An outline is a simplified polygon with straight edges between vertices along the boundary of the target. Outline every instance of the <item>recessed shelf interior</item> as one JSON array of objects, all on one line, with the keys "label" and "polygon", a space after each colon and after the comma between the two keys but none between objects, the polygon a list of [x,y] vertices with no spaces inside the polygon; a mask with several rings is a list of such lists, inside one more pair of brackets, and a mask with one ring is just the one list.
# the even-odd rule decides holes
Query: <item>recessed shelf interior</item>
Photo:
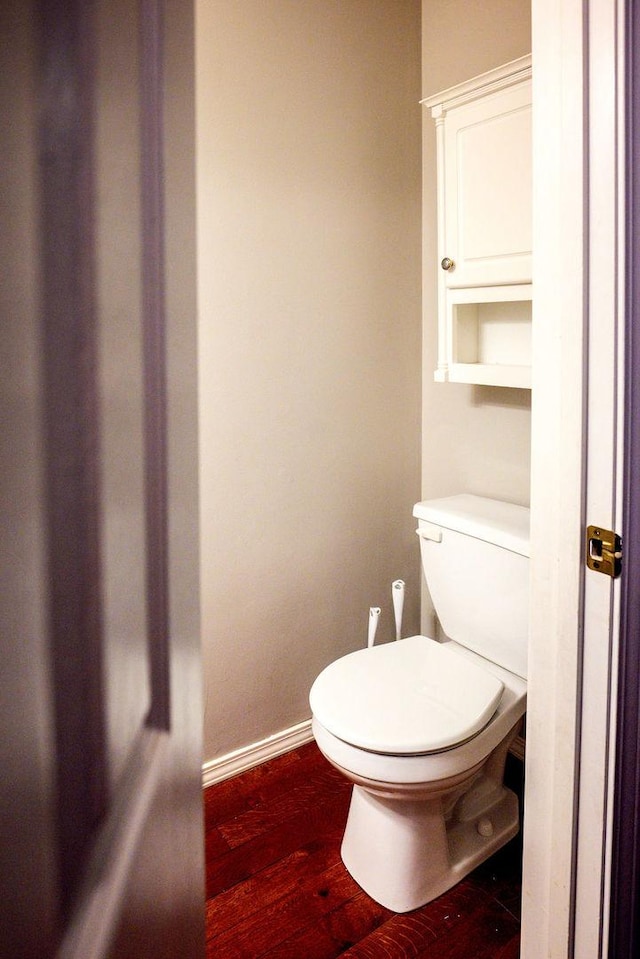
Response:
[{"label": "recessed shelf interior", "polygon": [[529,366],[531,362],[531,330],[532,308],[531,300],[512,300],[514,301],[458,303],[452,304],[452,359],[454,363],[494,365]]}]

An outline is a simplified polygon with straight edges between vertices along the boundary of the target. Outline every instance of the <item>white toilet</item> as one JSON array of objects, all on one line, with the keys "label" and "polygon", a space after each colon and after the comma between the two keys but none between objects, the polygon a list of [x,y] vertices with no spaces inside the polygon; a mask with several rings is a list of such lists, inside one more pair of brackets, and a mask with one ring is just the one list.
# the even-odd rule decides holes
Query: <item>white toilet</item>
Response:
[{"label": "white toilet", "polygon": [[523,507],[465,494],[415,505],[424,573],[444,637],[442,642],[421,635],[352,652],[324,668],[310,691],[314,738],[326,758],[355,784],[340,854],[351,875],[374,900],[396,912],[410,911],[443,893],[515,835],[519,828],[518,799],[502,782],[508,748],[519,731],[526,704],[529,574],[529,510]]}]

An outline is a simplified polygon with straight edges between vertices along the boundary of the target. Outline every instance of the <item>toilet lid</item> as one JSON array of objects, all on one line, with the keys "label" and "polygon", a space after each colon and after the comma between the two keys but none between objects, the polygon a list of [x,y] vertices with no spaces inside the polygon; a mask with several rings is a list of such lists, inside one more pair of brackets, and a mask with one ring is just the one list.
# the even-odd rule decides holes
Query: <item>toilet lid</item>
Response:
[{"label": "toilet lid", "polygon": [[503,685],[498,678],[450,648],[424,636],[414,636],[402,640],[353,652],[331,663],[316,679],[309,694],[312,713],[328,731],[345,742],[370,751],[391,754],[417,754],[440,751],[454,746],[472,737],[484,727],[495,711],[502,695]]}]

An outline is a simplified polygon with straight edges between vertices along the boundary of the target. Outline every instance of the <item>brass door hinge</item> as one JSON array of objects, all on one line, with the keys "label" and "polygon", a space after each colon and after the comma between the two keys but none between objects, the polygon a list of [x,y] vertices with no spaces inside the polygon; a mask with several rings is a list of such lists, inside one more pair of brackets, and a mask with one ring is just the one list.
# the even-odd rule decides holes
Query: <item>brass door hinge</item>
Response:
[{"label": "brass door hinge", "polygon": [[613,531],[604,529],[590,524],[587,528],[586,547],[586,556],[587,566],[591,569],[614,578],[620,575],[622,563],[622,541],[620,536]]}]

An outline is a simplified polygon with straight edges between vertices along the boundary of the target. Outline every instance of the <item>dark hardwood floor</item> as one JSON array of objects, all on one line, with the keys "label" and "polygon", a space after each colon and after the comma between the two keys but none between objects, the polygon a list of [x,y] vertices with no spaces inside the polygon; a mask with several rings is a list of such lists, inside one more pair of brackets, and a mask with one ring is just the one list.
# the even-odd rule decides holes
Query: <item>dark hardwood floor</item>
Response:
[{"label": "dark hardwood floor", "polygon": [[[519,951],[521,852],[517,838],[454,888],[430,904],[408,914],[397,915],[373,902],[356,884],[341,863],[339,849],[350,797],[350,785],[330,766],[312,743],[205,790],[207,885],[207,959],[331,959],[338,956],[359,959],[518,959]],[[516,787],[522,764],[513,759]]]}]

